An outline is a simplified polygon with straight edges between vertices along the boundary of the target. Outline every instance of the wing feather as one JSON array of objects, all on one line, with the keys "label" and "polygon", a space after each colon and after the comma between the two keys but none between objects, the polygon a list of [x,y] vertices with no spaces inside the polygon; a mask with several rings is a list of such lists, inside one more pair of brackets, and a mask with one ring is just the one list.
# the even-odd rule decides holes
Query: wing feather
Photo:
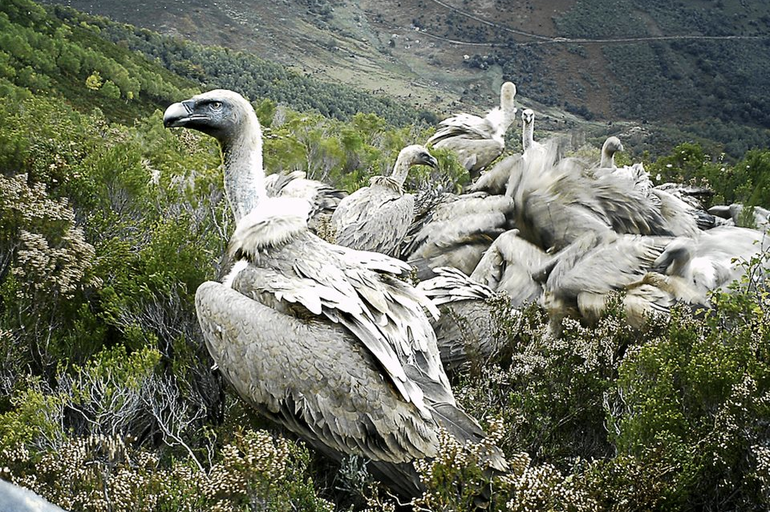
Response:
[{"label": "wing feather", "polygon": [[[437,310],[423,294],[394,278],[388,277],[388,273],[401,274],[410,268],[402,262],[381,254],[354,250],[330,244],[306,232],[295,237],[292,242],[262,253],[256,259],[258,266],[243,271],[232,281],[234,288],[249,296],[267,293],[304,306],[311,312],[317,312],[319,303],[322,315],[347,327],[374,356],[405,400],[413,402],[424,416],[430,416],[421,386],[409,378],[404,368],[415,352],[419,352],[424,366],[420,369],[448,391],[450,386],[442,368],[434,334],[426,317],[424,307],[437,316]],[[429,399],[444,400],[450,392]]]},{"label": "wing feather", "polygon": [[196,308],[207,345],[214,359],[241,396],[270,419],[289,428],[327,454],[330,448],[341,453],[357,453],[376,460],[398,463],[435,454],[437,443],[435,433],[411,404],[403,401],[396,392],[381,386],[381,376],[371,354],[358,345],[351,333],[342,326],[317,320],[292,317],[219,283],[207,282],[200,286],[196,294]]},{"label": "wing feather", "polygon": [[473,139],[491,139],[495,134],[495,128],[487,118],[483,118],[471,114],[461,113],[444,120],[439,123],[441,126],[432,137],[428,140],[428,144],[433,144],[451,137],[455,137],[462,136]]}]

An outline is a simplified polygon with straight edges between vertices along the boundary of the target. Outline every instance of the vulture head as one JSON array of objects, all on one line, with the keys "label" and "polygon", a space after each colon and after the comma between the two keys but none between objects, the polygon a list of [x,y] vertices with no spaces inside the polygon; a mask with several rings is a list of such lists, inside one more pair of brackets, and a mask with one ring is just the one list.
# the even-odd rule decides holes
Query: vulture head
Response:
[{"label": "vulture head", "polygon": [[261,200],[266,197],[262,153],[262,133],[260,125],[252,105],[238,93],[228,90],[213,90],[195,96],[187,100],[169,105],[164,114],[164,127],[181,127],[197,130],[217,139],[221,147],[224,166],[224,178],[225,190],[237,221],[252,211]]},{"label": "vulture head", "polygon": [[533,123],[534,122],[535,114],[533,110],[531,109],[524,109],[522,112],[522,121],[525,125],[529,125]]},{"label": "vulture head", "polygon": [[511,111],[515,112],[516,110],[514,106],[514,100],[516,93],[516,86],[511,82],[505,82],[501,87],[501,108],[506,111]]},{"label": "vulture head", "polygon": [[602,150],[600,168],[606,168],[615,167],[614,156],[616,152],[625,150],[619,138],[614,136],[611,136],[606,139],[602,147]]},{"label": "vulture head", "polygon": [[433,157],[425,147],[421,145],[412,145],[404,147],[400,152],[398,160],[408,161],[410,165],[426,165],[434,168],[438,168],[438,163],[435,157]]},{"label": "vulture head", "polygon": [[[410,168],[415,165],[427,165],[433,168],[438,168],[438,162],[428,151],[423,145],[411,145],[405,147],[400,151],[391,175],[389,179],[396,183],[399,190],[403,186]],[[376,177],[372,179],[379,182],[379,177]]]},{"label": "vulture head", "polygon": [[251,104],[238,93],[227,90],[213,90],[195,96],[190,99],[170,105],[165,111],[163,121],[165,127],[181,127],[193,129],[200,131],[215,138],[221,143],[228,141],[243,129],[244,124],[249,123],[255,115]]}]

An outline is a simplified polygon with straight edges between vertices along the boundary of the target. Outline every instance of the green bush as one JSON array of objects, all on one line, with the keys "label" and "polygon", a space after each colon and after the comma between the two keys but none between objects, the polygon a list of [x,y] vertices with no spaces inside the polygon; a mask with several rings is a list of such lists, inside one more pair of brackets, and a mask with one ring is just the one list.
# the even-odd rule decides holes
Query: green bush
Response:
[{"label": "green bush", "polygon": [[619,368],[608,418],[612,440],[619,453],[669,470],[660,474],[668,485],[661,489],[661,498],[667,509],[708,510],[760,510],[768,505],[763,499],[763,483],[754,475],[758,467],[757,447],[766,446],[770,438],[770,355],[766,326],[769,319],[765,300],[767,290],[745,281],[730,294],[725,293],[714,296],[715,309],[708,314],[705,322],[684,311],[677,311],[665,336],[652,339],[630,351]]}]

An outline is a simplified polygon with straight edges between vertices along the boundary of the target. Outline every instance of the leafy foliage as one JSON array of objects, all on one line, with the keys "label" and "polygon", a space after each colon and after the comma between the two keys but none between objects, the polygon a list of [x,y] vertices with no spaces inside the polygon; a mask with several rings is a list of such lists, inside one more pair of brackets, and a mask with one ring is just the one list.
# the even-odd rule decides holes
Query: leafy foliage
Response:
[{"label": "leafy foliage", "polygon": [[92,105],[95,96],[106,105],[114,118],[127,120],[152,111],[156,102],[191,94],[194,90],[192,82],[176,76],[146,59],[118,46],[107,43],[86,26],[67,24],[49,15],[45,9],[29,0],[8,0],[0,8],[0,77],[34,92],[60,93],[66,96],[69,101],[84,108]]},{"label": "leafy foliage", "polygon": [[767,207],[770,203],[770,185],[767,177],[770,170],[770,152],[766,150],[753,150],[746,153],[743,158],[734,165],[729,165],[725,160],[724,155],[713,156],[707,154],[699,144],[683,143],[676,147],[671,154],[660,158],[646,166],[651,175],[658,177],[660,181],[668,182],[689,183],[710,187],[714,191],[713,204],[743,203],[747,205]]},{"label": "leafy foliage", "polygon": [[770,361],[766,336],[767,310],[764,300],[767,290],[747,281],[734,286],[733,294],[722,293],[715,297],[716,309],[708,315],[706,322],[694,319],[687,312],[681,312],[673,318],[665,337],[650,340],[628,354],[619,369],[614,404],[610,409],[609,422],[613,440],[620,454],[651,461],[658,466],[672,468],[664,480],[668,484],[661,489],[661,498],[671,507],[706,510],[740,509],[745,510],[761,509],[768,504],[762,497],[762,482],[752,475],[757,465],[757,447],[765,444],[770,434],[769,412],[770,401]]},{"label": "leafy foliage", "polygon": [[326,117],[349,121],[360,112],[376,114],[394,125],[418,124],[425,114],[386,98],[341,85],[322,82],[290,70],[285,67],[259,58],[247,52],[234,51],[219,47],[209,47],[184,40],[161,35],[151,31],[113,22],[106,18],[87,15],[59,5],[52,7],[52,12],[69,26],[86,25],[97,33],[99,37],[141,53],[151,60],[156,60],[177,75],[202,84],[208,89],[221,88],[232,89],[250,98],[267,98],[298,111],[315,111]]}]

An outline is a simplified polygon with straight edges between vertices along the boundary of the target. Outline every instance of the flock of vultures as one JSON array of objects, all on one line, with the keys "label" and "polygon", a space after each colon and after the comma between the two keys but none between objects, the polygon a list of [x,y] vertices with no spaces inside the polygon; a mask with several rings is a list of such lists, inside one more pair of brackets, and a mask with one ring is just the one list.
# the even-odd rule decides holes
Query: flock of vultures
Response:
[{"label": "flock of vultures", "polygon": [[[672,185],[654,186],[642,165],[616,167],[613,154],[624,149],[618,137],[607,138],[599,162],[566,155],[558,140],[534,141],[534,112],[526,108],[521,114],[523,152],[503,157],[505,134],[516,119],[515,85],[507,81],[501,88],[500,104],[481,117],[464,113],[444,120],[426,143],[402,149],[390,175],[373,177],[368,185],[349,195],[298,173],[267,176],[263,167],[261,126],[250,103],[234,91],[213,90],[167,107],[164,126],[194,129],[214,137],[221,147],[226,195],[237,223],[217,280],[203,283],[196,292],[196,310],[208,349],[224,377],[255,410],[336,461],[355,454],[369,460],[367,468],[394,492],[408,499],[423,491],[412,461],[437,456],[442,430],[463,442],[479,442],[486,436],[478,422],[457,405],[448,376],[465,368],[471,357],[494,360],[502,342],[495,337],[492,298],[505,297],[512,315],[529,303],[541,304],[549,316],[548,336],[560,336],[562,320],[569,317],[590,325],[601,316],[611,297],[620,297],[627,321],[636,328],[652,315],[666,315],[677,302],[708,309],[710,293],[741,277],[748,260],[763,253],[764,231],[735,226],[740,205],[702,209],[695,189]],[[462,194],[431,190],[414,195],[404,192],[404,182],[412,165],[438,166],[428,148],[451,149],[474,180]],[[500,449],[487,453],[487,472],[505,472],[508,466]]]}]

